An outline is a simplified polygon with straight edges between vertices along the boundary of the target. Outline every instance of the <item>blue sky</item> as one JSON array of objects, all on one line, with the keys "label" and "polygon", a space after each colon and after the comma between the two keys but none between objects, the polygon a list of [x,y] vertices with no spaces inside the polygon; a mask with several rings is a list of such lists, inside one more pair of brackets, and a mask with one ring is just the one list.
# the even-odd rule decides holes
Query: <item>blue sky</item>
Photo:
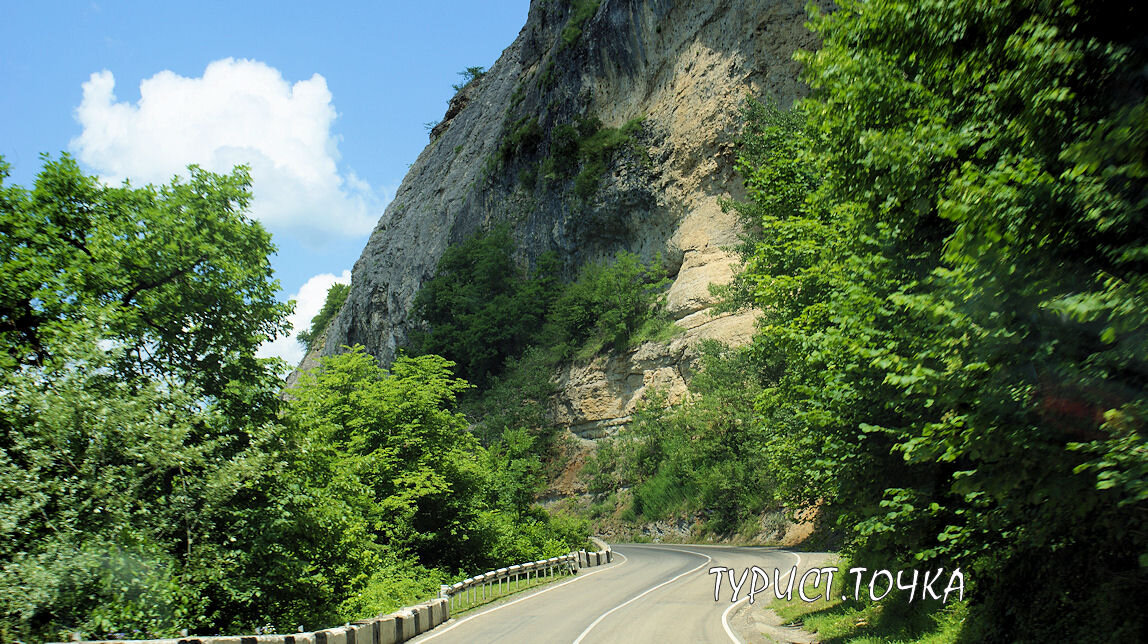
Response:
[{"label": "blue sky", "polygon": [[[191,162],[221,172],[242,161],[253,166],[255,202],[251,213],[269,228],[280,251],[272,260],[282,287],[282,298],[297,298],[296,327],[306,323],[321,305],[327,287],[351,268],[377,218],[428,139],[424,123],[441,119],[461,69],[477,65],[489,68],[525,23],[529,0],[510,2],[346,2],[323,6],[314,2],[44,2],[7,2],[0,26],[0,153],[13,167],[9,182],[30,186],[38,170],[40,153],[70,152],[88,172],[116,184],[127,176],[135,184],[165,182]],[[293,340],[285,339],[263,350],[293,361],[301,356]]]}]

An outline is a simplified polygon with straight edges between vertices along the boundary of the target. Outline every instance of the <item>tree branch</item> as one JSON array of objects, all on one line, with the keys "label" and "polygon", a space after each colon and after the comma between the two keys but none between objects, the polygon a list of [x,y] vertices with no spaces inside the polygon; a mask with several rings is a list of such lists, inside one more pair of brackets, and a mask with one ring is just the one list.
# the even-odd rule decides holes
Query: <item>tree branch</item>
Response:
[{"label": "tree branch", "polygon": [[125,306],[129,304],[140,292],[158,287],[171,282],[180,277],[194,270],[208,258],[207,254],[203,254],[191,265],[183,269],[174,272],[157,281],[151,282],[145,282],[138,284],[121,297],[121,304]]}]

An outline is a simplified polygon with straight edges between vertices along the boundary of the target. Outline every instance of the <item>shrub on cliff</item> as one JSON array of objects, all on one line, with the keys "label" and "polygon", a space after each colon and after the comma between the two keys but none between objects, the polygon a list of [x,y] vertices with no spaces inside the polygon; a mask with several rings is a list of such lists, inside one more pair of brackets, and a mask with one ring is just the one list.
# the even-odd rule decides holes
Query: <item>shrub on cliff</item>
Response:
[{"label": "shrub on cliff", "polygon": [[448,248],[439,261],[434,277],[426,283],[415,298],[413,312],[427,324],[412,334],[411,346],[414,353],[442,355],[459,365],[460,373],[475,385],[485,385],[491,376],[498,373],[507,357],[519,354],[540,326],[554,290],[552,264],[544,259],[532,273],[528,274],[517,265],[512,255],[514,245],[507,228],[500,227],[486,233],[481,233]]}]

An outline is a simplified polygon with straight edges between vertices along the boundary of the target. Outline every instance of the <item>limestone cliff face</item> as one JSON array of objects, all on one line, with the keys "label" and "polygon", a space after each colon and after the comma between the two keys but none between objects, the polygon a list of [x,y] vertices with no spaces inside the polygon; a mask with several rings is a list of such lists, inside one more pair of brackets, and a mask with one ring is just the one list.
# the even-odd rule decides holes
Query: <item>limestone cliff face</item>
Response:
[{"label": "limestone cliff face", "polygon": [[[803,93],[792,52],[816,45],[804,25],[804,0],[602,0],[591,17],[577,25],[568,1],[532,0],[526,26],[486,74],[460,91],[431,135],[432,141],[414,163],[354,267],[350,295],[327,333],[323,354],[336,353],[342,345],[359,343],[388,363],[412,329],[411,302],[447,247],[492,224],[509,223],[526,264],[548,250],[558,251],[570,276],[587,260],[608,256],[624,248],[652,258],[657,252],[669,259],[674,280],[668,294],[669,311],[689,330],[668,346],[644,346],[636,352],[570,368],[559,376],[564,392],[555,409],[561,423],[590,438],[625,420],[646,387],[655,386],[682,393],[693,345],[705,336],[735,342],[748,337],[753,325],[750,315],[710,318],[709,283],[729,280],[735,259],[726,248],[737,241],[738,227],[732,214],[722,212],[718,201],[741,191],[733,166],[740,105],[747,94],[788,105]],[[578,195],[572,175],[545,176],[545,160],[553,154],[554,128],[594,115],[610,128],[644,116],[634,143],[610,156],[600,182]]]}]

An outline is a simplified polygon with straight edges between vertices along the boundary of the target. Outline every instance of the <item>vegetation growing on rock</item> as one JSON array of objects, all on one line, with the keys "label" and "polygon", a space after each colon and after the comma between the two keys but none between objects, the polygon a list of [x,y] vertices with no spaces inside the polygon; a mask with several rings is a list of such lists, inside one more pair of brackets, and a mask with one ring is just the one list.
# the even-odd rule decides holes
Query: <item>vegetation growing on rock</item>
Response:
[{"label": "vegetation growing on rock", "polygon": [[308,352],[315,348],[315,344],[322,336],[331,321],[345,302],[351,288],[348,284],[335,283],[329,289],[323,306],[319,313],[312,318],[309,328],[298,333],[296,337],[306,348]]}]

